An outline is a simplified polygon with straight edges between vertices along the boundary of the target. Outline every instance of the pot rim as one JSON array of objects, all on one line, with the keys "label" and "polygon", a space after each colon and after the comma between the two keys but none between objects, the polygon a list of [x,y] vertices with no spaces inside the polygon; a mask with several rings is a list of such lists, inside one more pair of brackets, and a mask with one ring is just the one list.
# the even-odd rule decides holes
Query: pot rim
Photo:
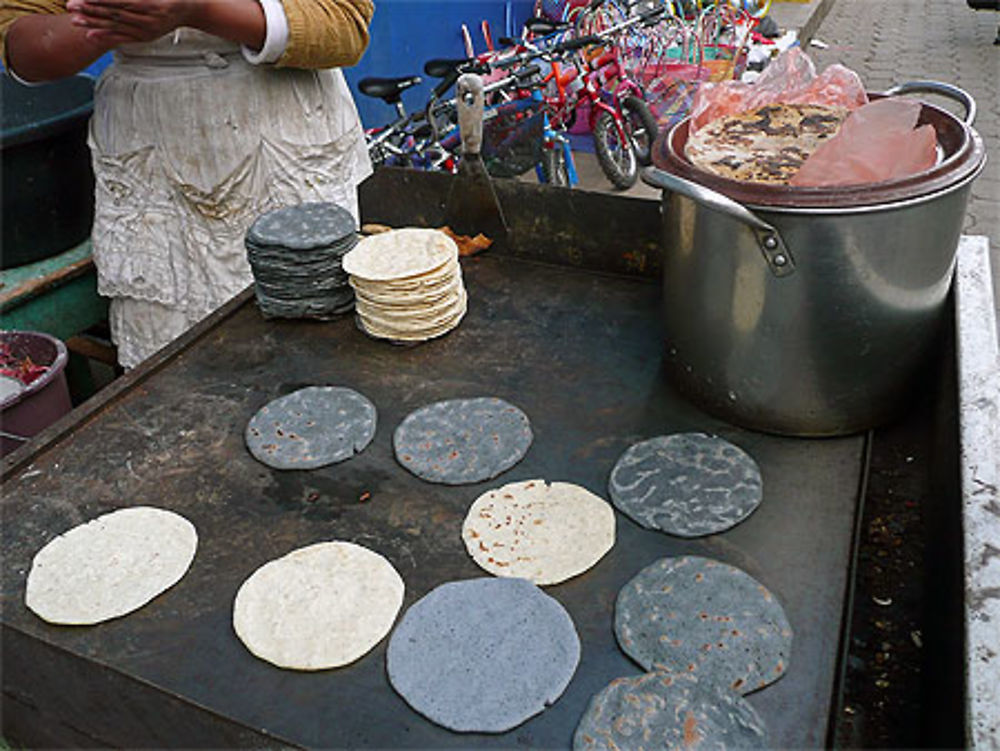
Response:
[{"label": "pot rim", "polygon": [[[978,175],[985,165],[986,149],[976,130],[943,108],[921,101],[922,108],[919,123],[930,123],[935,129],[939,146],[945,150],[945,158],[929,169],[900,179],[860,185],[825,187],[806,187],[753,183],[725,178],[693,165],[684,154],[691,120],[688,116],[660,135],[653,148],[653,163],[665,171],[705,186],[749,207],[793,213],[844,213],[844,209],[862,211],[875,206],[904,204],[918,198],[932,196]],[[882,98],[885,94],[871,94],[872,99]]]},{"label": "pot rim", "polygon": [[[73,128],[86,125],[93,113],[95,84],[93,77],[83,74],[77,74],[53,83],[37,87],[37,91],[28,92],[33,96],[43,96],[45,92],[55,92],[61,94],[61,105],[41,118],[7,126],[0,131],[0,148],[5,150],[46,140]],[[22,83],[15,87],[25,87]]]},{"label": "pot rim", "polygon": [[974,170],[961,176],[957,181],[943,186],[934,191],[882,203],[873,203],[838,206],[790,206],[770,204],[743,204],[747,209],[764,214],[806,215],[813,216],[839,216],[883,212],[904,209],[933,201],[942,196],[963,188],[978,177],[985,167],[986,162],[985,157]]}]

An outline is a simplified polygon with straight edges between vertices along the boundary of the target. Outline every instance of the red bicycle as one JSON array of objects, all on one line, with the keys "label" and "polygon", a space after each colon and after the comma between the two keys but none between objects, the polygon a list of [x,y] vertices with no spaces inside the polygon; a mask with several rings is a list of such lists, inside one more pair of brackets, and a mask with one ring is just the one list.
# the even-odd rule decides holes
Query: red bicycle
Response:
[{"label": "red bicycle", "polygon": [[620,35],[638,25],[655,23],[664,11],[663,5],[652,10],[633,16],[618,24],[597,30],[586,37],[595,43],[579,54],[568,66],[554,63],[547,77],[546,97],[554,127],[571,128],[584,108],[588,113],[588,124],[593,136],[595,153],[599,166],[613,186],[620,190],[628,189],[638,181],[639,167],[650,164],[652,146],[657,134],[657,122],[646,103],[642,87],[629,76],[622,61],[622,51],[618,42]]}]

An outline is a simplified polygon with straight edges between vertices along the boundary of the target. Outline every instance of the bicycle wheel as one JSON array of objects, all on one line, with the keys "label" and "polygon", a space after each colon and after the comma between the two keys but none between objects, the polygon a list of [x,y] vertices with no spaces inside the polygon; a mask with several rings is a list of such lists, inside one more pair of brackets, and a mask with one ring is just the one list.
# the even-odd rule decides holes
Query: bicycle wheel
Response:
[{"label": "bicycle wheel", "polygon": [[570,187],[569,173],[562,148],[558,144],[553,148],[547,148],[543,149],[542,159],[541,164],[544,182],[550,185],[560,187]]},{"label": "bicycle wheel", "polygon": [[652,146],[658,134],[658,126],[656,120],[645,101],[636,96],[626,96],[621,105],[626,124],[626,130],[631,140],[639,165],[644,166],[651,164]]},{"label": "bicycle wheel", "polygon": [[603,110],[597,117],[593,131],[596,157],[600,167],[614,187],[619,190],[625,190],[633,186],[638,178],[638,161],[631,143],[621,137],[612,114]]}]

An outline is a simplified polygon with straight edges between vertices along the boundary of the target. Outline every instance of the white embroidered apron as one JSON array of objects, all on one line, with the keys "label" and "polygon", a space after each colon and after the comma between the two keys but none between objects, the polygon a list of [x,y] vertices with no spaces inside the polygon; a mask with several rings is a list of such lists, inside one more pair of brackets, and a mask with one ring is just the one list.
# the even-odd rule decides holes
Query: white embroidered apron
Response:
[{"label": "white embroidered apron", "polygon": [[96,200],[93,242],[100,294],[112,298],[109,318],[121,365],[132,368],[252,282],[244,245],[245,231],[260,214],[275,208],[307,201],[333,201],[358,215],[356,185],[371,172],[363,132],[351,94],[340,70],[301,70],[249,65],[237,45],[197,31],[186,29],[151,43],[122,46],[98,82],[89,137],[96,180]]}]

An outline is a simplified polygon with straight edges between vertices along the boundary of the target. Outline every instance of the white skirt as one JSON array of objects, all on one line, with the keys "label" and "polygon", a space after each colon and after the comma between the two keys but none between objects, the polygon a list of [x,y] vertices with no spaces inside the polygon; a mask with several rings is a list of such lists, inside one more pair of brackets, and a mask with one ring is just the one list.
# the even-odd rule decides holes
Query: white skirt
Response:
[{"label": "white skirt", "polygon": [[112,298],[109,318],[121,365],[131,368],[242,290],[252,281],[243,240],[247,229],[260,214],[279,207],[313,201],[333,201],[358,217],[356,185],[371,173],[361,122],[340,70],[313,71],[252,66],[244,61],[238,46],[196,31],[185,30],[152,43],[122,47],[98,83],[89,135],[96,180],[95,224],[92,235],[99,293]]}]

